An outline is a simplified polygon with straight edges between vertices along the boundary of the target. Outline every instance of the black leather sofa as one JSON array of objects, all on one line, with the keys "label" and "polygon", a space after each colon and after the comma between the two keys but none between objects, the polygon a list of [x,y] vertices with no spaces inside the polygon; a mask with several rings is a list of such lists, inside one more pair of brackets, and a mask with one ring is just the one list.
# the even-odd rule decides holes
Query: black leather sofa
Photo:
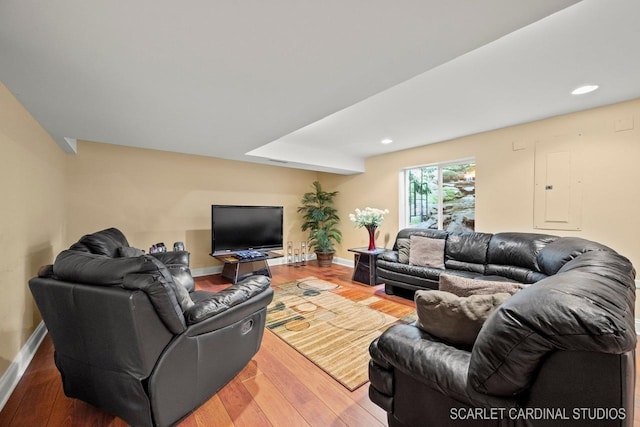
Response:
[{"label": "black leather sofa", "polygon": [[[518,282],[529,285],[556,273],[557,265],[582,252],[594,250],[608,250],[606,246],[585,239],[544,234],[510,232],[494,234],[473,232],[457,233],[420,228],[408,228],[400,231],[397,236],[392,250],[378,255],[376,272],[380,282],[385,284],[385,292],[392,295],[397,287],[411,290],[430,289],[438,289],[440,273],[444,273],[478,279]],[[444,268],[438,268],[412,265],[400,262],[398,244],[412,236],[420,236],[444,240]]]},{"label": "black leather sofa", "polygon": [[269,277],[253,276],[218,293],[195,290],[188,266],[188,252],[172,252],[144,255],[130,247],[124,235],[118,229],[112,228],[82,237],[79,241],[58,255],[53,265],[41,269],[38,277],[30,279],[29,286],[54,344],[56,365],[61,374],[64,391],[67,396],[80,399],[117,416],[134,426],[167,426],[175,424],[207,400],[243,369],[260,347],[266,316],[266,307],[273,298]]},{"label": "black leather sofa", "polygon": [[[579,238],[517,233],[484,234],[480,233],[454,234],[412,229],[400,231],[399,237],[419,232],[446,239],[446,272],[481,279],[489,277],[531,284],[510,297],[489,316],[471,347],[455,346],[420,329],[417,324],[392,326],[370,345],[369,375],[371,383],[369,394],[372,401],[387,411],[389,426],[633,426],[635,378],[635,271],[629,260],[605,246]],[[393,285],[412,289],[437,289],[437,272],[428,270],[419,276],[416,269],[393,265],[395,253],[389,252],[379,259],[379,276]]]}]

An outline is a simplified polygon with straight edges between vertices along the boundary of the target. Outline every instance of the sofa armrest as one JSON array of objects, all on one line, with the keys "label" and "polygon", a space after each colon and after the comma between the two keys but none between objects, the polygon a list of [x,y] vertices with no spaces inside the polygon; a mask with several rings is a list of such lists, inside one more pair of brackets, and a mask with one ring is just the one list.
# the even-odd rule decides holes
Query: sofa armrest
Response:
[{"label": "sofa armrest", "polygon": [[461,368],[464,367],[465,375],[470,356],[469,352],[461,350],[439,341],[424,331],[413,325],[397,325],[391,327],[380,336],[377,341],[377,351],[372,355],[379,364],[383,359],[389,365],[412,375],[423,382],[432,383],[437,383],[436,378],[442,375],[453,366],[453,361],[459,359]]},{"label": "sofa armrest", "polygon": [[195,304],[184,312],[185,318],[188,325],[193,325],[204,321],[252,299],[256,296],[269,290],[271,291],[271,300],[273,291],[270,288],[270,279],[265,276],[253,276],[237,283],[222,291],[214,293],[194,293]]},{"label": "sofa armrest", "polygon": [[388,329],[378,338],[375,351],[372,355],[375,361],[385,360],[392,369],[397,369],[412,377],[418,381],[439,392],[469,406],[514,407],[517,401],[479,392],[470,387],[467,380],[468,369],[471,355],[469,351],[455,347],[441,341],[414,325],[395,325]]},{"label": "sofa armrest", "polygon": [[378,255],[376,259],[391,262],[399,262],[399,260],[398,251],[386,251]]}]

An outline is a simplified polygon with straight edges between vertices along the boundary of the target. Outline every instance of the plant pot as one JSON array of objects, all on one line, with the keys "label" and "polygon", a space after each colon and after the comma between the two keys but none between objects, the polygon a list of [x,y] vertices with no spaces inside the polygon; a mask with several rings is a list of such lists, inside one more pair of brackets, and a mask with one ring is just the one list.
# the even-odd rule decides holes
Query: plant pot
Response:
[{"label": "plant pot", "polygon": [[331,267],[334,254],[334,252],[325,253],[321,252],[315,252],[316,254],[317,259],[319,267]]}]

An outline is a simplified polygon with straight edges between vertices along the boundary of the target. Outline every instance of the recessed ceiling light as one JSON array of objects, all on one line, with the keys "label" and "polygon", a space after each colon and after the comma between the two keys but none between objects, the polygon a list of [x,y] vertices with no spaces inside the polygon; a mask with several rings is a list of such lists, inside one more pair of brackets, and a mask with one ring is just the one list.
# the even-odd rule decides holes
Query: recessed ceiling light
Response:
[{"label": "recessed ceiling light", "polygon": [[580,95],[589,93],[594,91],[598,89],[600,87],[597,85],[586,85],[578,87],[571,92],[572,95]]},{"label": "recessed ceiling light", "polygon": [[386,139],[381,140],[381,143],[387,145],[385,144],[390,144],[394,141],[388,138],[384,138]]}]

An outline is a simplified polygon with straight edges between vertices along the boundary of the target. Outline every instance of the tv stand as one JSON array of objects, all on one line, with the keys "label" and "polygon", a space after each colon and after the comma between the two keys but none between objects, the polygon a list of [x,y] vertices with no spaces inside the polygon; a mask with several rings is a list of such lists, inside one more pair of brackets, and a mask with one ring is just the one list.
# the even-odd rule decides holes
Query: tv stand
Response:
[{"label": "tv stand", "polygon": [[268,277],[272,277],[270,269],[267,260],[282,257],[284,256],[275,252],[267,252],[265,258],[257,259],[242,259],[236,256],[232,251],[228,253],[214,253],[210,255],[219,261],[223,262],[223,266],[222,277],[228,279],[234,284],[252,275],[264,275]]}]

